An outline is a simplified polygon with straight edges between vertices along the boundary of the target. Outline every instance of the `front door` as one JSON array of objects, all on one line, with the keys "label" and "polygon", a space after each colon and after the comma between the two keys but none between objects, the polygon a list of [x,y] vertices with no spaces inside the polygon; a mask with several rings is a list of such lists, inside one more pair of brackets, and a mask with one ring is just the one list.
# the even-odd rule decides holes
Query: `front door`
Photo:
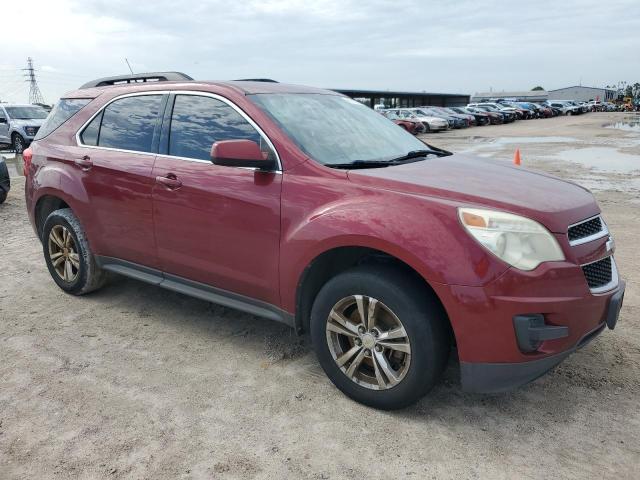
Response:
[{"label": "front door", "polygon": [[279,304],[278,272],[279,254],[281,173],[214,165],[210,159],[211,146],[216,141],[234,139],[255,139],[271,156],[275,154],[264,137],[235,109],[220,98],[204,94],[177,94],[172,102],[170,124],[164,127],[161,152],[155,163],[153,174],[157,181],[153,190],[154,219],[159,261],[166,273],[192,280],[273,304]]}]

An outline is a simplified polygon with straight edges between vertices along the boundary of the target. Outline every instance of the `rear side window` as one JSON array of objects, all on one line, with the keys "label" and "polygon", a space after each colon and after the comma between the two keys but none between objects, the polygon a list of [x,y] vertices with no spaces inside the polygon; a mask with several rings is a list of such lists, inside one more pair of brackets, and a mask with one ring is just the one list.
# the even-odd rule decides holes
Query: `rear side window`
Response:
[{"label": "rear side window", "polygon": [[264,151],[268,151],[260,135],[251,124],[229,105],[215,98],[193,95],[176,95],[171,122],[169,141],[169,155],[204,160],[210,160],[210,153],[212,145],[215,141],[238,139],[249,139],[257,142]]},{"label": "rear side window", "polygon": [[140,96],[122,98],[111,103],[87,125],[81,134],[83,144],[126,150],[145,152],[152,152],[154,134],[162,101],[162,95],[142,95]]},{"label": "rear side window", "polygon": [[91,101],[91,99],[61,99],[49,114],[43,124],[38,131],[34,139],[38,140],[47,136],[57,129]]}]

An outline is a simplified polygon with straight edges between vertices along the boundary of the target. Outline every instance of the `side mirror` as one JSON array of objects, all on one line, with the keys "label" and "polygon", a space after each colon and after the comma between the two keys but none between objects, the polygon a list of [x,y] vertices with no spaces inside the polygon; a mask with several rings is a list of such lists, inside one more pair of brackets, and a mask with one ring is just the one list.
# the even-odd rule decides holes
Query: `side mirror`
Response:
[{"label": "side mirror", "polygon": [[224,166],[255,168],[262,170],[275,170],[275,162],[269,159],[267,153],[261,151],[259,145],[254,141],[244,139],[240,140],[225,140],[216,142],[212,145],[211,152],[211,159],[214,164]]},{"label": "side mirror", "polygon": [[0,124],[4,124],[8,123],[6,118],[2,117],[0,117]]}]

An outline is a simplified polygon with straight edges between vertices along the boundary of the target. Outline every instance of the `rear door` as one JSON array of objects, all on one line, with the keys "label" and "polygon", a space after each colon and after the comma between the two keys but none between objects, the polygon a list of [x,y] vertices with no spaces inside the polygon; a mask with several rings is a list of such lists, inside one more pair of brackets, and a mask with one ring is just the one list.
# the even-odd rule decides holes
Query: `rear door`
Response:
[{"label": "rear door", "polygon": [[157,180],[153,190],[155,228],[159,259],[163,270],[167,273],[274,304],[279,304],[278,272],[280,229],[280,214],[281,172],[262,172],[251,169],[213,165],[210,159],[211,146],[217,140],[250,139],[259,143],[264,151],[276,157],[276,153],[268,140],[240,110],[222,97],[204,94],[178,94],[170,99],[163,127],[161,149],[153,170],[153,175]]},{"label": "rear door", "polygon": [[127,261],[154,268],[158,267],[154,235],[151,191],[153,187],[152,171],[158,146],[162,112],[168,96],[154,92],[126,96],[112,101],[91,120],[79,134],[79,152],[74,161],[86,190],[92,214],[89,230],[94,249],[97,254]]}]

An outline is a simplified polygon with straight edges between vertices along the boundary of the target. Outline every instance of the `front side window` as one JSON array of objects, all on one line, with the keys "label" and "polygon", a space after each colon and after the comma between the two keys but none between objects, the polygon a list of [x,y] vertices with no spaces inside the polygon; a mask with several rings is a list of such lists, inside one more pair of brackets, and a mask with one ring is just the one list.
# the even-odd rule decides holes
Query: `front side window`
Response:
[{"label": "front side window", "polygon": [[416,139],[410,134],[399,128],[371,109],[350,98],[339,95],[310,93],[296,94],[249,94],[250,99],[272,117],[298,146],[303,151],[312,158],[325,165],[347,164],[358,161],[371,162],[382,162],[404,155],[411,151],[425,149],[425,144]]},{"label": "front side window", "polygon": [[153,138],[162,101],[162,95],[142,95],[122,98],[111,103],[86,127],[81,136],[84,144],[118,149],[143,152],[152,152]]},{"label": "front side window", "polygon": [[46,121],[38,131],[34,140],[38,140],[47,136],[58,128],[73,116],[86,105],[90,102],[90,99],[61,99],[54,107],[48,116]]},{"label": "front side window", "polygon": [[169,155],[202,160],[211,160],[211,147],[216,141],[243,139],[252,140],[259,144],[264,151],[268,151],[266,145],[262,140],[261,136],[251,124],[233,108],[222,101],[212,97],[197,95],[176,95],[171,121],[169,140]]}]

